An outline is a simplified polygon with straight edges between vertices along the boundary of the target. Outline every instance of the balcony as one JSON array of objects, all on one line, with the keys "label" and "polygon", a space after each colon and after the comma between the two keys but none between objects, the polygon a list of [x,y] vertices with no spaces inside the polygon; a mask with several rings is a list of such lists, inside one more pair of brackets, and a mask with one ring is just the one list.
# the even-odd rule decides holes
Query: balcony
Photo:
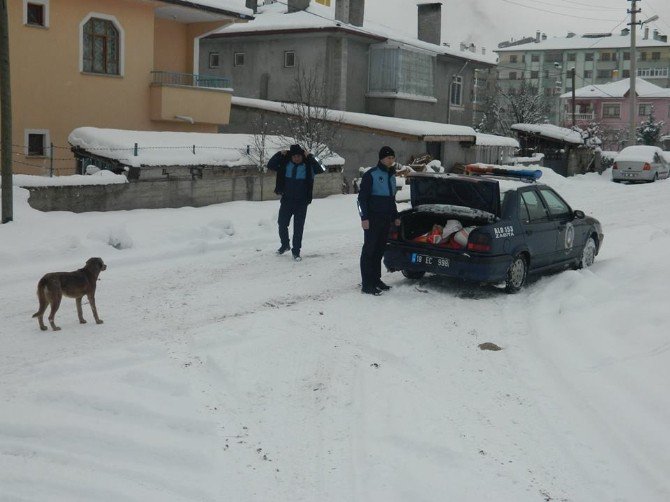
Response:
[{"label": "balcony", "polygon": [[152,82],[150,87],[151,119],[155,121],[186,122],[192,124],[205,124],[212,125],[227,124],[229,121],[232,91],[229,79],[205,75],[190,74],[159,71],[152,71]]},{"label": "balcony", "polygon": [[[578,121],[591,121],[595,119],[595,113],[593,112],[588,112],[586,113],[576,113],[575,116],[575,120]],[[571,113],[570,116],[571,118]]]}]

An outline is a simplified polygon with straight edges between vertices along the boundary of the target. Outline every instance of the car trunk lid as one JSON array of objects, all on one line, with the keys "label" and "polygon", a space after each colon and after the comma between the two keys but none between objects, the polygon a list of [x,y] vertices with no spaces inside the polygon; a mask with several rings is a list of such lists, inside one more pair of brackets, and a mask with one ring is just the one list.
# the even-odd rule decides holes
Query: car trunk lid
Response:
[{"label": "car trunk lid", "polygon": [[496,216],[500,216],[500,191],[498,181],[475,177],[469,178],[459,176],[423,174],[417,173],[408,177],[411,187],[411,201],[412,207],[437,205],[457,206],[485,212]]}]

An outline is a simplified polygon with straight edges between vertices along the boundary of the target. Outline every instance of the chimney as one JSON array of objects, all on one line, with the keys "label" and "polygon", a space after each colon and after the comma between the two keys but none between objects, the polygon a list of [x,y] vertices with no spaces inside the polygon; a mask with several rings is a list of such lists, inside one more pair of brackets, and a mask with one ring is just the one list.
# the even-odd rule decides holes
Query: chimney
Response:
[{"label": "chimney", "polygon": [[476,53],[476,45],[473,43],[472,42],[469,46],[469,51],[473,53]]},{"label": "chimney", "polygon": [[482,47],[481,49],[482,55],[486,55],[486,47]]},{"label": "chimney", "polygon": [[625,28],[621,30],[621,34],[622,36],[626,36],[630,35],[630,29],[626,28]]},{"label": "chimney", "polygon": [[299,11],[306,10],[309,6],[311,0],[288,0],[288,13],[291,13]]},{"label": "chimney", "polygon": [[365,5],[365,0],[337,0],[335,6],[335,19],[344,23],[350,24],[361,27],[363,26]]},{"label": "chimney", "polygon": [[460,45],[460,51],[464,52],[465,51],[468,49],[468,45],[464,42],[461,42]]},{"label": "chimney", "polygon": [[540,31],[536,31],[536,36],[535,40],[537,44],[538,43],[541,41],[541,33]]},{"label": "chimney", "polygon": [[439,3],[418,4],[418,39],[424,42],[431,43],[437,45],[441,45],[441,27],[442,19],[441,12],[442,4]]},{"label": "chimney", "polygon": [[547,39],[547,35],[544,33],[542,33],[542,41],[548,40]]},{"label": "chimney", "polygon": [[644,32],[644,40],[648,40],[649,38],[649,27],[645,27]]},{"label": "chimney", "polygon": [[246,7],[250,9],[255,13],[253,14],[257,14],[258,10],[258,0],[246,0]]},{"label": "chimney", "polygon": [[659,35],[659,31],[658,29],[654,29],[653,32],[653,38],[654,40],[658,40]]}]

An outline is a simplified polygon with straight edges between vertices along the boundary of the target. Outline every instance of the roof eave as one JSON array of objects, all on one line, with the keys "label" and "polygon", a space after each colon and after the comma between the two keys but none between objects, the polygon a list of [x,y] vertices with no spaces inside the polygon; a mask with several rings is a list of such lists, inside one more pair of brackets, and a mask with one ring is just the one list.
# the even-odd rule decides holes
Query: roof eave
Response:
[{"label": "roof eave", "polygon": [[251,20],[255,19],[253,16],[229,10],[195,3],[187,0],[159,0],[160,2],[180,6],[187,7],[202,11],[239,18],[240,19]]},{"label": "roof eave", "polygon": [[237,31],[226,33],[216,33],[203,37],[208,39],[219,38],[230,38],[239,37],[262,36],[291,33],[291,34],[310,33],[342,32],[365,38],[372,39],[378,41],[385,41],[389,38],[358,31],[341,26],[326,26],[328,27],[308,28],[293,28],[285,29],[277,28],[264,30],[242,31]]}]

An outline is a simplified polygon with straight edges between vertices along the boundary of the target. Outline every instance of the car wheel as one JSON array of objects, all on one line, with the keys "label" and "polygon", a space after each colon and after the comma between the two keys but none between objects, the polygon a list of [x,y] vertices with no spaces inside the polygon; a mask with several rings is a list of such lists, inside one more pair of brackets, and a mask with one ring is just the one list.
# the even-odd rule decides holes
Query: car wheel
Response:
[{"label": "car wheel", "polygon": [[658,180],[658,173],[655,173],[655,174],[651,181],[650,182],[652,183]]},{"label": "car wheel", "polygon": [[527,262],[523,255],[516,255],[514,258],[507,272],[505,283],[505,288],[508,293],[516,293],[522,288],[525,283],[527,274]]},{"label": "car wheel", "polygon": [[594,263],[595,259],[596,251],[596,245],[595,241],[593,237],[589,237],[583,248],[582,255],[581,259],[579,263],[579,268],[586,268],[590,266]]},{"label": "car wheel", "polygon": [[425,271],[420,271],[402,270],[402,272],[403,276],[409,279],[415,280],[420,279],[425,275]]}]

